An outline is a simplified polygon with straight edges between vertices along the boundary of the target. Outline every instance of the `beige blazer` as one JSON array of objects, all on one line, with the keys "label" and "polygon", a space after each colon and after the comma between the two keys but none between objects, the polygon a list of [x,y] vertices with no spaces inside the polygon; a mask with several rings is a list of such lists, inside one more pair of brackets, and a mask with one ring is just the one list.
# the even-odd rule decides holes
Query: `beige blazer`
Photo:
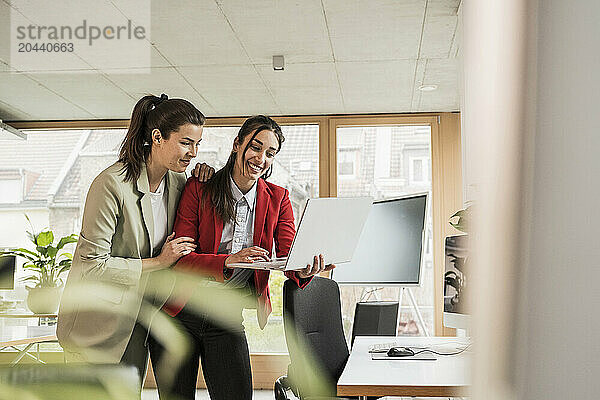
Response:
[{"label": "beige blazer", "polygon": [[[150,238],[154,231],[152,210],[147,173],[144,165],[137,182],[124,182],[123,164],[117,162],[100,173],[92,183],[86,198],[81,231],[62,298],[57,327],[57,336],[68,360],[113,363],[119,362],[131,336],[142,302],[144,294],[152,296],[154,305],[159,309],[169,296],[146,292],[149,280],[157,278],[156,273],[142,273],[142,259],[156,256],[160,249],[152,249]],[[166,177],[168,232],[172,231],[180,195],[186,181],[184,174],[168,171]],[[164,274],[160,283],[171,287],[175,283],[164,279]]]}]

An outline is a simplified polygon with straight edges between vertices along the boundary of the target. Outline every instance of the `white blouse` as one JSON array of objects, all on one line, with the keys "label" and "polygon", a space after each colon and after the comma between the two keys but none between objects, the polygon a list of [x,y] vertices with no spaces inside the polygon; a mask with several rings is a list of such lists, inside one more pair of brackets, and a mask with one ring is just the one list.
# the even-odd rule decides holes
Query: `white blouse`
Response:
[{"label": "white blouse", "polygon": [[165,188],[165,178],[163,178],[156,191],[157,192],[150,192],[149,194],[151,198],[154,230],[152,240],[152,245],[154,250],[160,251],[165,240],[168,235],[167,228],[167,198]]}]

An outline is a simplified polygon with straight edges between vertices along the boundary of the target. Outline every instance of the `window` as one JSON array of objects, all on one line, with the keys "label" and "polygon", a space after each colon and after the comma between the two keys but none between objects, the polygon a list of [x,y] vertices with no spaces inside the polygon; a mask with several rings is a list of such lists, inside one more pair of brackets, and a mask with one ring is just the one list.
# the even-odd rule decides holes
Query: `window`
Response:
[{"label": "window", "polygon": [[[30,227],[24,215],[29,217],[36,231],[48,228],[54,231],[55,238],[79,232],[86,193],[93,179],[102,169],[116,161],[119,146],[125,134],[125,129],[93,130],[80,130],[48,131],[30,130],[26,141],[0,140],[0,194],[0,247],[21,247],[30,248],[31,244],[25,233]],[[22,300],[27,296],[21,279],[26,275],[22,268],[22,260],[19,260],[16,275],[15,290],[4,295]],[[75,245],[69,245],[71,252]]]},{"label": "window", "polygon": [[22,195],[23,189],[22,180],[20,176],[16,179],[10,176],[11,170],[4,174],[9,176],[2,179],[0,179],[0,203],[9,204],[19,204],[22,200]]},{"label": "window", "polygon": [[430,160],[425,157],[411,157],[409,165],[409,175],[411,184],[415,185],[418,184],[427,184],[430,182],[429,173],[429,168]]},{"label": "window", "polygon": [[[430,165],[431,161],[431,130],[429,125],[378,125],[366,126],[338,126],[336,130],[338,178],[337,183],[337,196],[354,196],[369,195],[378,200],[431,191]],[[421,276],[421,286],[412,290],[428,331],[433,333],[433,289],[432,217],[429,206],[427,221]],[[347,339],[351,337],[351,326],[354,316],[354,309],[356,302],[369,300],[399,300],[401,290],[396,287],[374,288],[369,287],[340,285],[342,296],[342,308],[344,327]],[[419,319],[410,304],[408,296],[403,296],[399,329],[398,334],[418,335],[423,334],[423,330],[419,325]],[[354,174],[352,181],[344,178],[350,173]],[[361,164],[360,170],[349,166],[353,164]]]},{"label": "window", "polygon": [[338,176],[343,179],[356,178],[357,174],[357,158],[359,151],[352,149],[340,149],[339,153],[338,164]]},{"label": "window", "polygon": [[301,171],[307,171],[311,170],[312,166],[312,162],[310,161],[301,161],[299,162],[298,163],[298,170]]}]

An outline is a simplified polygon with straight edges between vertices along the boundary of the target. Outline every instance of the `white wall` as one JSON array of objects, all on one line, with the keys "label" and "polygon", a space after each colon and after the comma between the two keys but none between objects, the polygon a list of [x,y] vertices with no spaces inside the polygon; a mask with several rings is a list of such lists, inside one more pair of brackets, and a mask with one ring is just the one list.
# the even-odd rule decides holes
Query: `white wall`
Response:
[{"label": "white wall", "polygon": [[536,125],[533,149],[526,154],[526,160],[532,168],[530,214],[528,218],[531,228],[527,247],[528,267],[518,272],[525,284],[521,299],[523,304],[520,325],[523,332],[527,332],[527,341],[519,348],[516,379],[522,389],[518,396],[523,399],[591,399],[600,397],[600,345],[598,341],[600,297],[600,211],[600,95],[600,0],[540,0],[538,4],[537,67]]}]

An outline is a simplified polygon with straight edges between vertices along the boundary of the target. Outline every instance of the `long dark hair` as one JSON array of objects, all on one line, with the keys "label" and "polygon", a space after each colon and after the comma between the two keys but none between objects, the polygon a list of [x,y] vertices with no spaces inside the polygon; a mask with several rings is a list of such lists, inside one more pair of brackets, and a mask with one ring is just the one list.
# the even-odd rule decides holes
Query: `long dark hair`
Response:
[{"label": "long dark hair", "polygon": [[[233,149],[225,166],[215,173],[213,177],[206,183],[202,198],[203,205],[206,204],[206,200],[209,198],[217,213],[225,223],[233,220],[234,216],[235,202],[230,184],[230,177],[232,174],[236,158],[236,153]],[[274,120],[269,117],[262,115],[258,115],[249,118],[244,122],[237,135],[236,139],[240,147],[247,136],[252,134],[252,136],[242,151],[242,159],[243,159],[252,141],[258,133],[267,130],[274,133],[278,141],[279,146],[277,152],[280,150],[282,145],[285,140],[280,127]],[[263,179],[268,179],[272,172],[273,165],[260,177]],[[242,168],[246,168],[244,164]]]},{"label": "long dark hair", "polygon": [[157,128],[164,139],[168,139],[171,133],[178,130],[182,126],[188,123],[201,126],[205,124],[205,116],[193,105],[189,101],[182,99],[169,99],[165,93],[160,97],[148,95],[141,98],[134,107],[126,136],[120,148],[119,161],[123,163],[123,169],[125,173],[125,182],[138,180],[143,164],[151,152],[152,144],[151,132]]}]

